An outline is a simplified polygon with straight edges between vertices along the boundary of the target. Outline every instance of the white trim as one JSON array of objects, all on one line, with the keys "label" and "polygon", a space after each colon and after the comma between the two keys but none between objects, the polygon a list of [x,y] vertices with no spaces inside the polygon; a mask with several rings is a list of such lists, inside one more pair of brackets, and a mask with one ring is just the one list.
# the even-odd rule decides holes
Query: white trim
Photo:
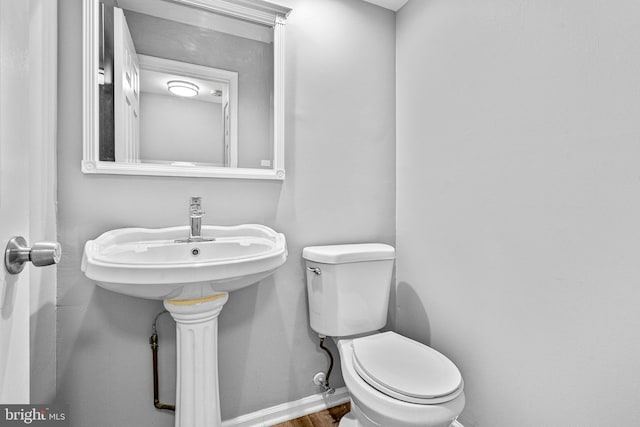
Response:
[{"label": "white trim", "polygon": [[98,0],[87,0],[83,2],[83,10],[84,14],[83,19],[83,160],[99,160],[98,148],[99,134],[99,103],[98,84],[99,52],[97,48],[99,41],[99,29]]},{"label": "white trim", "polygon": [[[346,387],[342,387],[335,390],[334,394],[327,396],[323,393],[312,395],[292,402],[288,402],[234,418],[222,422],[222,427],[268,427],[336,406],[349,402],[350,396]],[[456,420],[451,425],[451,427],[464,427],[461,423]]]},{"label": "white trim", "polygon": [[169,0],[176,3],[180,3],[236,18],[243,19],[269,26],[274,26],[278,17],[282,16],[286,18],[292,9],[264,1],[260,0]]},{"label": "white trim", "polygon": [[390,10],[396,12],[404,6],[409,0],[363,0],[366,2],[371,3]]},{"label": "white trim", "polygon": [[327,396],[323,393],[317,394],[300,399],[296,401],[285,403],[244,415],[228,420],[222,421],[222,427],[267,427],[326,409],[348,402],[350,399],[348,391],[344,386],[335,390],[334,394]]},{"label": "white trim", "polygon": [[244,21],[228,16],[215,13],[211,13],[204,9],[192,7],[185,7],[185,4],[171,1],[145,0],[118,0],[118,7],[126,10],[140,13],[189,25],[193,25],[195,21],[199,27],[221,32],[266,43],[273,43],[273,32],[271,26],[261,25],[256,25],[255,23]]},{"label": "white trim", "polygon": [[284,16],[278,16],[274,28],[274,83],[273,112],[273,136],[274,140],[273,149],[273,170],[278,171],[281,175],[281,179],[284,179],[285,169],[285,87],[285,25],[286,21]]},{"label": "white trim", "polygon": [[171,165],[147,163],[120,163],[105,161],[99,161],[83,160],[81,165],[83,174],[111,174],[122,175],[180,177],[230,178],[245,179],[283,180],[285,175],[284,170],[268,169],[214,167],[204,166]]}]

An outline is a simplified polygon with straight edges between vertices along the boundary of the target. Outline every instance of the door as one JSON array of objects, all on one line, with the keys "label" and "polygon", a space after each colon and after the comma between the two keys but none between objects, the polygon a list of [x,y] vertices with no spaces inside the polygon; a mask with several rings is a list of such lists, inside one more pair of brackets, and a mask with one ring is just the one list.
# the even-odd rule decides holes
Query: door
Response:
[{"label": "door", "polygon": [[[0,250],[2,255],[10,237],[23,236],[30,244],[33,240],[56,240],[55,200],[56,196],[56,160],[55,156],[57,89],[57,2],[49,0],[0,0]],[[50,402],[55,392],[55,370],[42,370],[55,355],[55,315],[46,310],[44,315],[39,309],[56,303],[56,270],[51,268],[35,270],[28,264],[20,274],[8,274],[4,264],[4,255],[0,258],[0,404],[30,404],[30,397],[39,403]],[[39,375],[30,378],[31,369],[39,370]],[[31,339],[36,336],[34,326],[38,326],[37,341]]]},{"label": "door", "polygon": [[[29,96],[25,92],[29,86],[29,71],[28,66],[30,2],[22,0],[0,0],[0,225],[0,245],[3,252],[8,240],[15,235],[21,235],[29,240],[29,199],[28,195],[29,147]],[[2,261],[0,292],[0,403],[7,404],[16,403],[29,404],[30,367],[29,338],[29,267],[21,275],[8,274]]]},{"label": "door", "polygon": [[127,23],[122,9],[114,7],[114,97],[115,117],[115,161],[132,163],[139,162],[140,129],[139,116],[140,112],[139,87],[139,61]]}]

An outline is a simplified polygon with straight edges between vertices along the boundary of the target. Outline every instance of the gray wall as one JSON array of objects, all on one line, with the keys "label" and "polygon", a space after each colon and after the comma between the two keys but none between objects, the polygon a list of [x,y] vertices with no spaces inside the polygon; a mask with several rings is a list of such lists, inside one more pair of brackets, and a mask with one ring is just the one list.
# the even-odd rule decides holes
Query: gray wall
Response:
[{"label": "gray wall", "polygon": [[[138,425],[173,426],[173,415],[159,412],[152,407],[149,337],[153,316],[162,309],[161,303],[123,296],[103,290],[85,278],[79,269],[84,243],[110,229],[129,226],[160,227],[187,223],[189,195],[203,195],[206,224],[262,223],[286,234],[290,258],[271,279],[232,294],[220,317],[220,381],[223,420],[320,392],[312,383],[313,373],[326,368],[326,360],[309,328],[301,251],[305,245],[350,242],[378,241],[394,244],[395,193],[394,148],[395,122],[395,18],[391,12],[354,0],[289,0],[283,3],[294,8],[287,25],[286,182],[269,182],[234,180],[82,175],[80,168],[82,148],[81,71],[81,0],[60,0],[59,107],[58,166],[59,194],[59,238],[66,252],[58,270],[58,399],[70,404],[73,427]],[[160,319],[161,399],[173,403],[174,338],[170,319]],[[339,369],[335,374],[335,386],[341,386]]]},{"label": "gray wall", "polygon": [[156,160],[172,162],[176,161],[209,163],[224,166],[225,155],[224,138],[224,120],[221,103],[197,101],[186,98],[180,98],[170,94],[164,95],[147,92],[140,92],[140,111],[145,111],[140,116],[140,158],[144,161],[152,161]]},{"label": "gray wall", "polygon": [[639,387],[640,273],[640,212],[638,159],[640,155],[640,2],[623,0],[613,2],[569,0],[547,2],[500,0],[421,0],[409,2],[397,16],[397,230],[398,330],[440,349],[454,360],[464,373],[467,406],[460,421],[467,427],[507,427],[640,425]]}]

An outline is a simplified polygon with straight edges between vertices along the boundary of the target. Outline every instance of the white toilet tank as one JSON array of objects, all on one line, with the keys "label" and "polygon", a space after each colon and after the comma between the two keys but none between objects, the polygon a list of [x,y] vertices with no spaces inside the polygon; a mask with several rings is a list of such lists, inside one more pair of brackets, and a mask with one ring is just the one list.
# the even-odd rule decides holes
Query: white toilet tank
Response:
[{"label": "white toilet tank", "polygon": [[310,323],[313,330],[327,336],[340,337],[370,332],[379,329],[386,325],[390,290],[395,251],[392,246],[376,243],[305,247],[302,256],[306,261],[306,272],[309,307]]}]

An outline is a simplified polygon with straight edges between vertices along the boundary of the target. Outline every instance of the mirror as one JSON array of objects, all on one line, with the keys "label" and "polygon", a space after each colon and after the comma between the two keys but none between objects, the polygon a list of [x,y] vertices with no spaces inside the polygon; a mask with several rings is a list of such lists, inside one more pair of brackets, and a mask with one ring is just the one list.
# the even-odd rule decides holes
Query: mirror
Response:
[{"label": "mirror", "polygon": [[284,23],[290,9],[260,0],[86,0],[84,4],[84,147],[82,169],[84,173],[265,179],[284,180]]}]

